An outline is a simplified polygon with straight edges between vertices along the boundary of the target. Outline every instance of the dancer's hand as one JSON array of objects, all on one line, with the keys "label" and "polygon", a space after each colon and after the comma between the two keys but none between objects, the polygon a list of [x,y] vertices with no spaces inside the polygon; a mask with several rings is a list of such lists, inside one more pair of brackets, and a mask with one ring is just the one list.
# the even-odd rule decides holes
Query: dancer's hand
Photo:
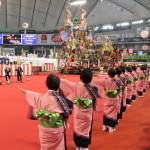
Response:
[{"label": "dancer's hand", "polygon": [[27,92],[27,90],[23,89],[20,87],[17,88],[23,93],[26,94]]}]

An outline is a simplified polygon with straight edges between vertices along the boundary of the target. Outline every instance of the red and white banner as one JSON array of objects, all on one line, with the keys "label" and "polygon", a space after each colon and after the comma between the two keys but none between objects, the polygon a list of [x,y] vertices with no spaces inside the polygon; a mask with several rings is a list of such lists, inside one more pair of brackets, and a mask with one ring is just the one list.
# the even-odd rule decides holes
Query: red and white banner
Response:
[{"label": "red and white banner", "polygon": [[[31,75],[32,73],[32,65],[24,64],[22,65],[21,66],[22,70],[23,68],[23,73],[21,74],[26,75]],[[16,69],[17,67],[17,65],[13,64],[14,65],[9,65],[9,66],[11,70],[10,75],[13,76],[17,75]],[[5,68],[5,65],[1,64],[0,65],[0,76],[5,76],[5,70],[4,72]]]},{"label": "red and white banner", "polygon": [[54,63],[45,63],[45,71],[55,71]]},{"label": "red and white banner", "polygon": [[54,45],[61,45],[62,43],[62,39],[60,34],[58,32],[57,34],[53,34],[51,35],[52,37],[51,36],[52,42],[51,44]]}]

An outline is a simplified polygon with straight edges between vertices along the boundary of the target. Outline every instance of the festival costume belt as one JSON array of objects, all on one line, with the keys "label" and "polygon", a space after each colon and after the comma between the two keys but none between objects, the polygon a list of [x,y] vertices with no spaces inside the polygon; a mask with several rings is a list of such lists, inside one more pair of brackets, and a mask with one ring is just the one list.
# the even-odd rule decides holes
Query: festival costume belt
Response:
[{"label": "festival costume belt", "polygon": [[42,109],[39,109],[36,114],[36,119],[37,117],[39,121],[39,125],[47,128],[59,128],[63,126],[64,124],[63,116],[59,113],[53,112],[49,112]]},{"label": "festival costume belt", "polygon": [[86,98],[77,98],[79,97],[75,98],[74,103],[77,107],[84,109],[93,108],[93,100]]},{"label": "festival costume belt", "polygon": [[130,80],[130,78],[127,83],[129,84],[133,84],[134,82],[134,80]]},{"label": "festival costume belt", "polygon": [[134,82],[138,81],[139,78],[138,77],[134,77]]},{"label": "festival costume belt", "polygon": [[107,96],[107,97],[111,98],[115,98],[119,96],[119,94],[118,90],[106,90],[105,93]]},{"label": "festival costume belt", "polygon": [[140,78],[138,79],[143,80],[147,78],[144,76],[140,76]]}]

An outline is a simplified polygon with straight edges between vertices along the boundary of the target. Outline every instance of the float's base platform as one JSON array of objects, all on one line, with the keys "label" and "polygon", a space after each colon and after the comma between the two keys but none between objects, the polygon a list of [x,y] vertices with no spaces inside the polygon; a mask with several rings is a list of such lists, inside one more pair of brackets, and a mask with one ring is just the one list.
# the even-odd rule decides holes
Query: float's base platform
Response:
[{"label": "float's base platform", "polygon": [[60,72],[64,74],[79,74],[81,70],[80,68],[63,68],[63,70],[62,68]]}]

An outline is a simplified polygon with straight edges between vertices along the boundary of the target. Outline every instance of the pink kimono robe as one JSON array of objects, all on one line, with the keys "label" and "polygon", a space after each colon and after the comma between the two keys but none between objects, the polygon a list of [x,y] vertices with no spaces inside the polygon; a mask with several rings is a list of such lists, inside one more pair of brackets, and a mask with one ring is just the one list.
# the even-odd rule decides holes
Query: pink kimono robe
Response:
[{"label": "pink kimono robe", "polygon": [[115,78],[116,78],[116,81],[117,79],[120,83],[121,88],[120,86],[121,90],[119,94],[119,106],[118,119],[122,119],[122,112],[124,112],[123,109],[124,105],[123,107],[123,93],[125,89],[124,80],[124,78],[120,76],[119,78],[118,74]]},{"label": "pink kimono robe", "polygon": [[[122,98],[123,94],[122,91],[123,93],[122,89],[119,94],[119,103],[121,108],[122,99],[123,97]],[[118,80],[120,83],[121,88],[123,89],[124,87],[124,85],[121,79],[117,76],[115,76],[116,80]]]},{"label": "pink kimono robe", "polygon": [[147,81],[148,71],[146,70],[144,70],[144,74],[146,77],[144,81],[145,81],[145,84],[143,92],[145,93],[147,88]]},{"label": "pink kimono robe", "polygon": [[[133,83],[129,83],[131,84],[127,84],[127,100],[131,101],[132,96],[133,92]],[[132,76],[129,72],[126,72],[126,74],[128,77],[128,79],[133,81],[134,80]]]},{"label": "pink kimono robe", "polygon": [[109,76],[105,75],[106,76],[98,76],[98,79],[97,80],[93,80],[92,83],[93,84],[97,86],[97,87],[101,89],[100,91],[99,89],[99,95],[104,98],[104,111],[103,124],[107,126],[114,127],[115,127],[117,119],[117,115],[119,111],[120,106],[119,97],[119,96],[115,98],[109,98],[105,93],[105,92],[107,89],[110,90],[119,90],[119,88],[115,81],[111,78]]},{"label": "pink kimono robe", "polygon": [[144,74],[142,70],[139,70],[138,73],[139,74],[139,79],[137,84],[137,88],[138,92],[142,92],[142,94],[145,87],[145,79],[141,80],[140,78],[145,76],[144,75]]},{"label": "pink kimono robe", "polygon": [[126,82],[127,84],[127,79],[124,74],[121,74],[122,79],[123,77],[124,83],[124,87],[122,93],[123,106],[124,108],[123,113],[126,109],[126,103],[127,93],[127,89]]},{"label": "pink kimono robe", "polygon": [[[82,147],[87,148],[90,143],[88,143],[90,138],[91,125],[92,123],[93,108],[89,108],[85,109],[80,108],[75,105],[74,106],[74,141],[77,147]],[[89,93],[82,82],[76,83],[71,82],[65,79],[61,79],[60,85],[60,89],[62,90],[64,95],[69,99],[73,101],[76,97],[81,98],[87,98],[91,99],[91,97]],[[78,144],[78,140],[81,136],[81,140]]]},{"label": "pink kimono robe", "polygon": [[[41,150],[65,150],[64,133],[64,126],[63,126],[59,128],[47,128],[39,125],[39,136],[40,140]],[[63,113],[63,112],[57,102],[55,98],[52,94],[52,91],[50,90],[43,94],[38,93],[34,92],[28,91],[26,95],[26,99],[28,104],[36,109],[43,109],[49,112],[52,112]]]},{"label": "pink kimono robe", "polygon": [[[134,82],[133,87],[133,95],[135,95],[136,97],[137,93],[137,86],[138,80]],[[134,71],[132,72],[135,77],[138,78],[138,73]]]}]

